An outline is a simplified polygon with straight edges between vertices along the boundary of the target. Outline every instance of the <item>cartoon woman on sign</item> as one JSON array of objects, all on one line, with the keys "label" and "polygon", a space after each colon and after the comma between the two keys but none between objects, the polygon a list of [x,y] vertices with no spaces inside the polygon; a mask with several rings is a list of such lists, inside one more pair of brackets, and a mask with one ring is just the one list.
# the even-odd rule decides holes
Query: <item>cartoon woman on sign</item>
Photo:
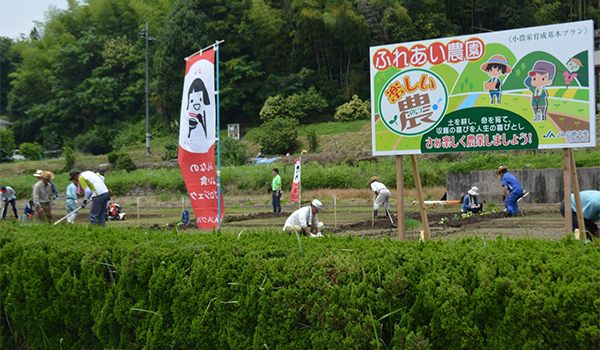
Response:
[{"label": "cartoon woman on sign", "polygon": [[201,79],[197,78],[191,83],[188,93],[188,100],[187,109],[189,112],[189,118],[188,123],[189,127],[188,136],[188,140],[191,136],[192,130],[196,129],[198,123],[201,125],[204,132],[204,137],[207,137],[206,116],[205,106],[210,105],[209,95],[204,83]]},{"label": "cartoon woman on sign", "polygon": [[494,96],[496,100],[496,104],[500,104],[501,90],[502,80],[498,77],[503,75],[510,74],[512,70],[508,63],[506,58],[502,55],[492,55],[488,61],[481,66],[481,69],[489,75],[490,79],[484,83],[484,90],[489,91],[490,95],[490,104],[494,104]]}]

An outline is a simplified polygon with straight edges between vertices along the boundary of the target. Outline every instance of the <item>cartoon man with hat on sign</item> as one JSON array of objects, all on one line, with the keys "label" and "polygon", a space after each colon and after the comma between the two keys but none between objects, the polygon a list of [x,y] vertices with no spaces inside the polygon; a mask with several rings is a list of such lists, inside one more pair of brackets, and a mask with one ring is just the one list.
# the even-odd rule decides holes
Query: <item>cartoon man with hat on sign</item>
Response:
[{"label": "cartoon man with hat on sign", "polygon": [[508,63],[507,59],[502,55],[492,55],[488,61],[481,66],[482,71],[486,72],[490,77],[490,79],[484,83],[484,89],[490,93],[490,104],[494,104],[494,96],[496,101],[496,104],[500,104],[501,90],[502,80],[498,77],[503,75],[510,74],[512,70]]},{"label": "cartoon man with hat on sign", "polygon": [[549,62],[540,60],[535,62],[532,70],[528,73],[528,77],[525,79],[524,83],[532,93],[531,106],[534,113],[534,122],[546,121],[547,101],[548,94],[544,86],[551,86],[556,75],[556,66]]}]

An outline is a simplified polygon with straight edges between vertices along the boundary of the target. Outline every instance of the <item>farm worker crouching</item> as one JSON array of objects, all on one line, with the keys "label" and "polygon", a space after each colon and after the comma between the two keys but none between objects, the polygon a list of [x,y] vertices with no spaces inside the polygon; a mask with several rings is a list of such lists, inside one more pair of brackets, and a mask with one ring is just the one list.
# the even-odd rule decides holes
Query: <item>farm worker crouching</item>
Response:
[{"label": "farm worker crouching", "polygon": [[54,174],[48,171],[44,171],[40,173],[40,180],[33,187],[33,201],[35,206],[35,210],[38,220],[42,223],[46,222],[44,221],[52,222],[52,208],[54,195],[53,194],[52,187],[50,184],[50,180],[54,178]]},{"label": "farm worker crouching", "polygon": [[73,169],[70,171],[71,181],[75,180],[84,191],[84,199],[82,205],[83,209],[92,195],[95,195],[90,208],[89,218],[91,225],[100,225],[104,227],[106,218],[107,204],[110,198],[110,192],[98,174],[90,171],[85,171],[81,172],[77,169]]},{"label": "farm worker crouching", "polygon": [[386,218],[389,217],[389,213],[390,207],[389,203],[391,195],[391,192],[387,188],[381,181],[379,177],[375,176],[369,179],[368,185],[374,193],[373,203],[374,202],[373,208],[374,212],[374,217],[377,217],[379,208],[383,206],[386,211]]},{"label": "farm worker crouching", "polygon": [[[600,191],[592,190],[585,191],[581,191],[580,194],[583,217],[584,217],[585,229],[597,237],[600,237],[600,230],[597,225],[596,222],[600,221]],[[577,219],[575,199],[575,195],[571,194],[572,225],[572,230],[579,228]],[[564,199],[560,205],[560,212],[564,218],[565,215],[565,204]]]},{"label": "farm worker crouching", "polygon": [[[523,197],[524,193],[520,183],[514,175],[508,172],[508,166],[500,166],[496,172],[501,178],[503,189],[503,199],[508,216],[512,217],[516,217],[519,212],[517,200],[522,197]],[[507,192],[511,192],[510,193],[507,198]]]},{"label": "farm worker crouching", "polygon": [[[311,237],[322,237],[323,223],[318,221],[317,213],[322,210],[322,203],[315,198],[310,205],[299,209],[295,211],[289,216],[284,225],[283,230],[284,231],[291,235],[294,232],[302,233]],[[312,230],[317,233],[313,235]]]},{"label": "farm worker crouching", "polygon": [[8,205],[11,204],[13,209],[14,214],[16,219],[18,219],[18,212],[16,206],[16,199],[15,192],[11,187],[2,185],[0,188],[0,191],[2,199],[4,203],[4,207],[2,211],[2,214],[1,219],[5,219],[8,209]]},{"label": "farm worker crouching", "polygon": [[479,203],[477,197],[479,194],[479,189],[476,187],[472,187],[468,192],[468,194],[464,196],[461,212],[464,213],[469,212],[478,213],[482,212],[483,208],[483,204]]}]

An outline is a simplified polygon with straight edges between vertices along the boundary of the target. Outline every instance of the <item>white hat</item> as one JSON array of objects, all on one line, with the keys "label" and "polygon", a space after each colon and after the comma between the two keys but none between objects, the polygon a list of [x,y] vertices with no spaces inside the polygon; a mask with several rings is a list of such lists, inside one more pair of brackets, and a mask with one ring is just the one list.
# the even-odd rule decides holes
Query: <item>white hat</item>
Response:
[{"label": "white hat", "polygon": [[322,207],[322,203],[317,199],[314,199],[311,204],[313,206],[318,210],[316,211],[321,211]]},{"label": "white hat", "polygon": [[38,170],[33,174],[32,175],[39,178],[40,177],[42,177],[43,170]]},{"label": "white hat", "polygon": [[476,187],[472,187],[468,192],[468,194],[476,196],[479,195],[479,189]]}]

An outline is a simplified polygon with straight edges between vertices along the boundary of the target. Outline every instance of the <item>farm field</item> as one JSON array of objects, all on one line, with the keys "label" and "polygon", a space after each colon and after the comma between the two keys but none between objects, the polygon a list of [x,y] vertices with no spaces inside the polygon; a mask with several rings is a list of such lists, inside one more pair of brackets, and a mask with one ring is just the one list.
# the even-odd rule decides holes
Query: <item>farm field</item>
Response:
[{"label": "farm field", "polygon": [[[459,219],[460,204],[430,207],[426,209],[432,240],[449,240],[474,236],[493,240],[499,236],[506,238],[533,238],[559,240],[565,236],[564,219],[558,211],[558,204],[524,204],[520,206],[523,216],[514,218],[505,217],[502,212],[504,206],[500,203],[486,203],[486,210],[494,208],[499,212]],[[336,190],[340,198],[336,198],[336,205],[334,209],[333,198],[319,197],[325,205],[323,212],[319,213],[319,219],[324,222],[326,234],[338,237],[350,236],[377,239],[389,238],[398,240],[398,229],[391,227],[390,220],[383,218],[375,219],[373,224],[370,200],[363,198],[344,198],[344,192],[350,192],[354,194],[357,190]],[[236,235],[243,230],[259,231],[275,229],[281,229],[288,216],[297,208],[297,204],[288,202],[282,205],[282,214],[272,214],[269,195],[225,196],[225,210],[222,231]],[[127,214],[125,220],[106,222],[109,227],[142,227],[155,230],[175,230],[176,232],[192,234],[211,231],[201,231],[192,223],[185,225],[178,224],[181,219],[182,207],[181,200],[160,201],[156,196],[140,197],[139,220],[138,219],[137,197],[117,197],[115,202],[120,204],[123,212]],[[422,226],[418,205],[410,203],[406,197],[405,210],[407,240],[418,240]],[[66,214],[63,201],[56,205],[53,212],[55,221]],[[87,207],[77,216],[76,225],[89,224]],[[392,199],[391,206],[395,222],[397,222],[397,202]],[[190,210],[190,218],[193,222],[194,215],[186,198],[183,208]],[[433,194],[443,191],[442,187],[425,190]],[[303,198],[313,198],[309,190]],[[442,218],[447,218],[446,223],[441,223]]]}]

